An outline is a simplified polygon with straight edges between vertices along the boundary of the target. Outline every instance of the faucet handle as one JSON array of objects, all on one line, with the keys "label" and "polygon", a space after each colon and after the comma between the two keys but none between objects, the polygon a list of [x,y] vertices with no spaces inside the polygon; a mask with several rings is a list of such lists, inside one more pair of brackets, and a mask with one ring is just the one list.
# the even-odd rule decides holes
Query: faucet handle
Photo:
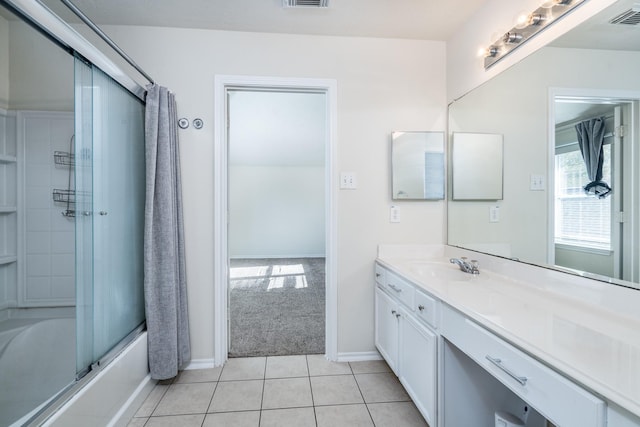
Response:
[{"label": "faucet handle", "polygon": [[472,275],[473,274],[479,274],[479,262],[476,260],[471,260]]}]

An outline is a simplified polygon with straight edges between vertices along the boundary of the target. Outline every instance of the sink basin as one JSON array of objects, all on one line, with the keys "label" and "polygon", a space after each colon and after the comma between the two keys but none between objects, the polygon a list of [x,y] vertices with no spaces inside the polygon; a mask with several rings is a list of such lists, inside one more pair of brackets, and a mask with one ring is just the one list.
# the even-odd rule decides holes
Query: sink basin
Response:
[{"label": "sink basin", "polygon": [[482,275],[482,271],[479,275],[475,275],[461,271],[458,266],[450,263],[440,262],[427,261],[423,262],[415,262],[408,265],[410,271],[425,280],[456,281],[465,281],[478,280]]}]

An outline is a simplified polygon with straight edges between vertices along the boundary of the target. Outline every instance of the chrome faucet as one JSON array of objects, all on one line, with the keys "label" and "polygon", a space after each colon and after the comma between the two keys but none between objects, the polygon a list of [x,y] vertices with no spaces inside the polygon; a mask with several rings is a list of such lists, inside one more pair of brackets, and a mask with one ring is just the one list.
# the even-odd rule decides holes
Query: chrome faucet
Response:
[{"label": "chrome faucet", "polygon": [[463,257],[459,258],[451,258],[449,263],[453,263],[459,266],[460,270],[464,272],[476,275],[480,273],[479,268],[479,264],[477,260],[467,261],[467,257]]}]

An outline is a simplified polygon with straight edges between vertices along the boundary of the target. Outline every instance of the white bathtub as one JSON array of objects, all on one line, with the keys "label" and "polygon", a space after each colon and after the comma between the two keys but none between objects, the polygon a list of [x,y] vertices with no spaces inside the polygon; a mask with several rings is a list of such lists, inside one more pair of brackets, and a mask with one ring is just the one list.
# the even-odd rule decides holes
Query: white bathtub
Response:
[{"label": "white bathtub", "polygon": [[13,319],[0,322],[0,426],[5,427],[24,417],[74,381],[76,372],[75,359],[75,318],[58,318],[56,319]]}]

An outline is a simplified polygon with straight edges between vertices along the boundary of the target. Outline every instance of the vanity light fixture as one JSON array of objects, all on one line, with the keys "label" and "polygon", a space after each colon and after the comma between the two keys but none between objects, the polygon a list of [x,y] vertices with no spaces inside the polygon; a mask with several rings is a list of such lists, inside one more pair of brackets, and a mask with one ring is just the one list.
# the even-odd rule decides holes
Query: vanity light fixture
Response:
[{"label": "vanity light fixture", "polygon": [[535,10],[529,14],[522,14],[517,20],[516,25],[499,39],[495,41],[485,50],[484,59],[484,68],[487,69],[531,38],[568,13],[569,13],[586,0],[546,0]]}]

